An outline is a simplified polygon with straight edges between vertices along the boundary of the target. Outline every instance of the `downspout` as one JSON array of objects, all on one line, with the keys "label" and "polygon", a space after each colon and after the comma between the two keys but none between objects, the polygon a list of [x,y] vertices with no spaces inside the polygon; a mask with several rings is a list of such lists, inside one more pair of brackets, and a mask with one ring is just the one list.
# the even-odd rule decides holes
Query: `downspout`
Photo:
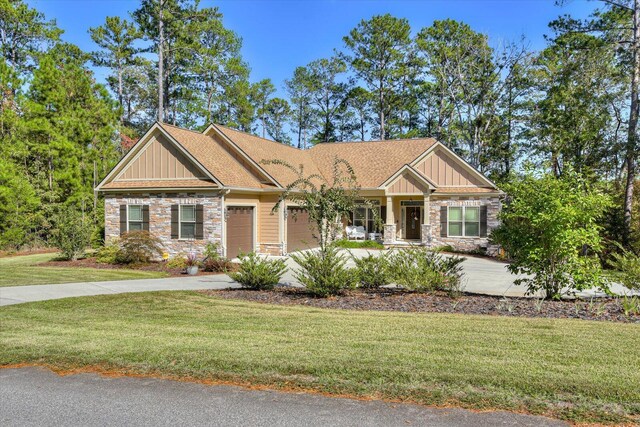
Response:
[{"label": "downspout", "polygon": [[223,189],[221,192],[220,203],[221,227],[221,231],[220,235],[221,237],[220,244],[222,251],[222,256],[226,258],[227,254],[226,239],[226,209],[225,196],[231,191],[228,189]]}]

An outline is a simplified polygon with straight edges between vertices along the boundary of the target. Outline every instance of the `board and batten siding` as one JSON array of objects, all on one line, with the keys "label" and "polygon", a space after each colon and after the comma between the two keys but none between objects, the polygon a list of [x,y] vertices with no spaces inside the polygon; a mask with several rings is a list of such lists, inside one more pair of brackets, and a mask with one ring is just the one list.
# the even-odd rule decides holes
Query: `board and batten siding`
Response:
[{"label": "board and batten siding", "polygon": [[127,166],[114,181],[133,180],[174,179],[195,179],[204,177],[195,165],[191,162],[170,143],[164,136],[159,135],[154,137],[147,147]]},{"label": "board and batten siding", "polygon": [[404,174],[391,185],[387,190],[387,194],[422,194],[428,192],[429,188],[422,183],[418,181],[415,177],[409,174]]},{"label": "board and batten siding", "polygon": [[486,186],[486,184],[468,170],[461,165],[450,155],[441,149],[437,149],[414,167],[423,174],[428,177],[439,186]]}]

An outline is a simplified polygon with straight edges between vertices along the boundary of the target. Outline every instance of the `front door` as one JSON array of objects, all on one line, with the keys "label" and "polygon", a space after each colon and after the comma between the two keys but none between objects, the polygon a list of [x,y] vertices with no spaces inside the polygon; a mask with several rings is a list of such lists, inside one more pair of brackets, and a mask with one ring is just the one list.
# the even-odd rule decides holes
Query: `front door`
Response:
[{"label": "front door", "polygon": [[413,206],[407,206],[405,209],[405,239],[410,240],[419,240],[421,233],[421,207]]}]

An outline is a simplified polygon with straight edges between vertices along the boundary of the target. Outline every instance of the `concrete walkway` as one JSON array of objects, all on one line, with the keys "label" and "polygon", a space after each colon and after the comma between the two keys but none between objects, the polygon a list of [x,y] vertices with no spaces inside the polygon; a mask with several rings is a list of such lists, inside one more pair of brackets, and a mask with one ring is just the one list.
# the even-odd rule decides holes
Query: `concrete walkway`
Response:
[{"label": "concrete walkway", "polygon": [[112,378],[89,374],[60,376],[42,368],[0,369],[0,424],[6,426],[105,426],[109,425],[156,426],[314,426],[414,426],[423,425],[448,427],[523,426],[567,426],[563,422],[547,418],[499,411],[481,413],[455,408],[442,409],[377,401],[363,401],[310,394],[245,389],[240,387],[179,382],[149,378]]},{"label": "concrete walkway", "polygon": [[[0,306],[30,302],[71,297],[136,292],[175,290],[221,289],[239,286],[226,275],[219,275],[173,277],[169,278],[59,284],[9,287],[0,287]],[[526,290],[524,286],[516,286],[513,281],[518,277],[509,273],[506,268],[507,264],[502,262],[480,257],[466,257],[463,265],[465,276],[465,284],[464,291],[479,294],[512,297],[523,297]],[[281,284],[289,286],[301,286],[294,278],[293,271],[297,268],[297,264],[289,257],[284,257],[289,268],[283,277]],[[363,257],[370,253],[378,255],[381,251],[361,249],[349,250],[355,257]],[[579,296],[587,298],[605,295],[594,290],[580,292]],[[620,295],[631,293],[620,285],[613,285],[611,290]],[[350,260],[346,265],[353,266],[354,262]]]}]

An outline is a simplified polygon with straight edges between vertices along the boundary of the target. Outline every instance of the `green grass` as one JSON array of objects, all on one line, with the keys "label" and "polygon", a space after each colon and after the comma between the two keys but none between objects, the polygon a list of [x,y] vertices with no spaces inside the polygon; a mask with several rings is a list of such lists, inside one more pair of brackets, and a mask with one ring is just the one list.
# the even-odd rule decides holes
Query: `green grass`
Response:
[{"label": "green grass", "polygon": [[125,269],[102,269],[67,267],[41,267],[36,265],[56,258],[57,254],[35,254],[0,258],[0,287],[80,282],[136,279],[166,277],[166,273]]},{"label": "green grass", "polygon": [[603,322],[454,315],[340,311],[301,307],[287,307],[218,299],[194,292],[158,292],[67,299],[0,307],[0,365],[23,363],[44,364],[61,369],[96,367],[123,372],[205,380],[221,380],[408,401],[426,404],[451,404],[472,408],[497,408],[545,414],[574,421],[621,422],[640,422],[640,329],[638,325]]},{"label": "green grass", "polygon": [[384,249],[384,246],[376,241],[372,240],[362,240],[358,241],[354,240],[340,239],[341,240],[336,240],[333,244],[338,247],[342,248],[351,249],[363,248],[370,249]]}]

